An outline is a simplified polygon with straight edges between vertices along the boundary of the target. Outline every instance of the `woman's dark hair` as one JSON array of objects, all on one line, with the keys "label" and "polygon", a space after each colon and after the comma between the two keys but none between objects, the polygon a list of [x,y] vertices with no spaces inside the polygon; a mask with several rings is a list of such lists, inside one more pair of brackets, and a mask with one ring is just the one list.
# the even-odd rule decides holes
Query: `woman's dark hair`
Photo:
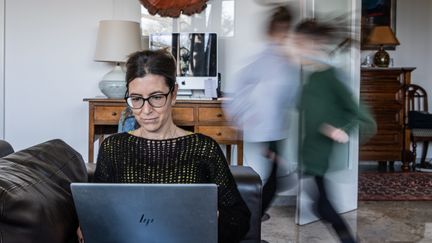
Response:
[{"label": "woman's dark hair", "polygon": [[268,23],[267,30],[267,34],[271,34],[280,32],[284,32],[288,31],[291,27],[292,19],[293,18],[291,12],[290,8],[287,6],[279,6],[272,9],[272,13]]},{"label": "woman's dark hair", "polygon": [[166,50],[162,49],[153,51],[151,50],[139,51],[134,53],[130,55],[126,63],[126,79],[127,87],[129,87],[129,83],[136,78],[140,78],[145,76],[148,74],[162,75],[165,79],[166,83],[170,90],[174,88],[176,80],[176,63],[174,57]]},{"label": "woman's dark hair", "polygon": [[356,42],[351,38],[352,32],[346,23],[337,19],[333,20],[334,21],[319,22],[315,19],[306,19],[297,24],[294,30],[295,33],[299,33],[310,37],[314,39],[318,39],[323,41],[329,44],[336,44],[336,48],[331,52],[331,54],[338,50],[346,50],[352,42]]}]

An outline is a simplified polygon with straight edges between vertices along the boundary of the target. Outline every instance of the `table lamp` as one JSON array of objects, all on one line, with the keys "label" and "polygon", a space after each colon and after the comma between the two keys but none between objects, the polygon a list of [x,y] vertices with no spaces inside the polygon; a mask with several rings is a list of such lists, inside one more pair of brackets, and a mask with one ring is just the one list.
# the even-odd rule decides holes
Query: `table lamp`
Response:
[{"label": "table lamp", "polygon": [[141,50],[141,32],[140,25],[138,22],[119,20],[103,20],[99,22],[99,26],[97,38],[96,50],[94,60],[97,61],[115,63],[113,70],[104,75],[102,79],[99,83],[99,87],[102,93],[109,98],[123,98],[125,94],[126,90],[125,72],[121,69],[121,64],[126,62],[129,54]]},{"label": "table lamp", "polygon": [[374,65],[378,67],[388,67],[390,60],[389,54],[384,50],[384,46],[394,46],[400,44],[398,40],[394,34],[390,26],[374,26],[367,40],[367,45],[380,45],[379,50],[375,53],[374,58]]}]

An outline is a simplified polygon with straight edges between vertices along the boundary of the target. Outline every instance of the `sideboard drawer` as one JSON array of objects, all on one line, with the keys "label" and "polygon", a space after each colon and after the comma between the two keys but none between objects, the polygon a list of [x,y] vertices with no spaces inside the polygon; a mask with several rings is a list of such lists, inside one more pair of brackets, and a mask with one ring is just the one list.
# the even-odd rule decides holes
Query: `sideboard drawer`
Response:
[{"label": "sideboard drawer", "polygon": [[121,114],[125,107],[117,106],[95,106],[94,111],[94,121],[97,125],[97,123],[112,124],[118,124]]},{"label": "sideboard drawer", "polygon": [[239,140],[239,136],[237,130],[232,126],[198,126],[197,128],[197,132],[204,134],[211,137],[216,140],[220,141],[221,140]]},{"label": "sideboard drawer", "polygon": [[219,122],[223,121],[227,121],[227,117],[225,117],[224,113],[222,108],[216,107],[201,107],[203,108],[199,108],[198,115],[198,120],[201,121]]},{"label": "sideboard drawer", "polygon": [[172,108],[172,114],[174,122],[178,123],[187,122],[193,122],[194,120],[194,108],[182,107],[176,107]]}]

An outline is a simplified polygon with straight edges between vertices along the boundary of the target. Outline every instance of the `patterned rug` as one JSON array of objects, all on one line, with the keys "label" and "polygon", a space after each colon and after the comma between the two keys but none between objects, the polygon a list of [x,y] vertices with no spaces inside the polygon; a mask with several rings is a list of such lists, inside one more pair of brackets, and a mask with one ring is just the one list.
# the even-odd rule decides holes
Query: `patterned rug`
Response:
[{"label": "patterned rug", "polygon": [[388,172],[384,173],[374,172],[361,172],[359,175],[359,180],[358,197],[359,201],[432,201],[432,173],[412,172]]}]

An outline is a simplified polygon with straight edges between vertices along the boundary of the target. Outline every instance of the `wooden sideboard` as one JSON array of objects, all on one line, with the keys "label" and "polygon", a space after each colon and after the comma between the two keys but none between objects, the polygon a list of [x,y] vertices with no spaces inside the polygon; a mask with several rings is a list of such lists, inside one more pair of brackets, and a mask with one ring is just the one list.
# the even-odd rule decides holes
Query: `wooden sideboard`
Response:
[{"label": "wooden sideboard", "polygon": [[[231,161],[231,145],[237,145],[237,164],[242,166],[243,158],[243,147],[242,134],[230,122],[224,114],[222,108],[222,101],[184,100],[177,100],[175,105],[172,110],[174,122],[179,126],[187,130],[204,134],[209,136],[216,140],[218,143],[227,145],[226,148],[227,159],[230,164]],[[89,103],[89,128],[88,151],[88,162],[93,162],[94,154],[94,142],[98,139],[100,144],[103,140],[105,134],[117,133],[118,125],[121,113],[126,107],[125,101],[121,99],[93,98],[87,98],[83,100]]]},{"label": "wooden sideboard", "polygon": [[403,165],[402,169],[406,170],[409,169],[407,160],[403,157],[405,132],[403,128],[403,114],[404,110],[403,103],[404,99],[403,94],[400,89],[402,85],[411,83],[411,72],[416,68],[410,67],[402,67],[398,68],[362,68],[361,73],[360,96],[363,102],[369,106],[376,120],[378,128],[377,133],[370,141],[360,147],[359,156],[359,160],[368,161],[402,161]]}]

